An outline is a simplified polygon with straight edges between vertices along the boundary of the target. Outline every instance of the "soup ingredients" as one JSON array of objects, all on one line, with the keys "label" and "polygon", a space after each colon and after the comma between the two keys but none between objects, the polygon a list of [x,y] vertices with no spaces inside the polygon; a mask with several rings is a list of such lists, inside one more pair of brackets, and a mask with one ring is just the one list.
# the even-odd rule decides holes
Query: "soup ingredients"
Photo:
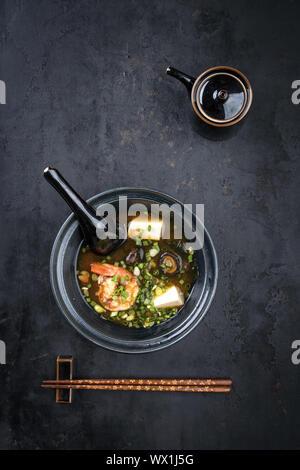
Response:
[{"label": "soup ingredients", "polygon": [[154,245],[153,248],[150,249],[149,252],[150,257],[154,257],[158,254],[160,250],[158,246],[159,245]]},{"label": "soup ingredients", "polygon": [[81,289],[83,293],[83,294],[85,297],[89,297],[89,291],[88,287],[82,287],[82,289]]},{"label": "soup ingredients", "polygon": [[80,275],[78,277],[81,282],[85,284],[88,284],[89,282],[89,277],[90,275],[88,271],[81,271]]},{"label": "soup ingredients", "polygon": [[[142,238],[141,231],[136,239],[127,238],[123,246],[109,255],[105,256],[96,255],[87,245],[83,245],[79,253],[77,264],[77,274],[80,288],[85,300],[93,310],[92,314],[96,314],[116,324],[131,328],[145,328],[155,326],[172,319],[176,314],[188,297],[197,276],[197,266],[193,252],[185,239],[180,240],[174,239],[172,229],[170,239],[151,240]],[[85,274],[89,274],[88,279]]]},{"label": "soup ingredients", "polygon": [[177,286],[173,285],[173,286],[168,288],[165,292],[155,297],[153,301],[154,307],[159,308],[166,308],[181,307],[184,303],[184,296],[182,292]]},{"label": "soup ingredients", "polygon": [[94,305],[94,309],[97,313],[101,313],[105,312],[105,309],[99,305],[97,304]]},{"label": "soup ingredients", "polygon": [[137,249],[135,248],[131,251],[130,251],[126,258],[126,263],[129,265],[133,265],[135,262],[137,258],[138,254]]},{"label": "soup ingredients", "polygon": [[139,286],[136,278],[133,273],[121,267],[105,263],[93,263],[91,266],[91,272],[99,275],[98,281],[99,287],[99,300],[102,306],[111,311],[121,311],[128,310],[134,303],[139,291]]},{"label": "soup ingredients", "polygon": [[181,257],[177,255],[174,253],[168,252],[166,252],[161,255],[160,262],[160,266],[164,273],[165,274],[171,276],[176,274],[181,270],[182,266],[182,262]]},{"label": "soup ingredients", "polygon": [[161,235],[163,223],[161,220],[156,220],[145,218],[138,217],[134,219],[129,223],[128,228],[128,238],[136,239],[149,240],[161,240]]}]

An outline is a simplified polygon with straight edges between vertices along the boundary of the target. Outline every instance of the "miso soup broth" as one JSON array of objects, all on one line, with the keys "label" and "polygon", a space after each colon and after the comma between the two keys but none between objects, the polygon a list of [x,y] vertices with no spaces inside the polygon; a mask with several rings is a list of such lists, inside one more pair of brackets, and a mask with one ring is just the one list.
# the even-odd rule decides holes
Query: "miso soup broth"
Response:
[{"label": "miso soup broth", "polygon": [[95,313],[110,321],[127,327],[144,328],[154,326],[168,320],[176,314],[187,300],[198,274],[193,251],[185,240],[176,240],[171,236],[168,240],[159,238],[157,226],[149,224],[138,228],[134,218],[129,222],[128,231],[128,237],[125,243],[110,255],[105,257],[97,255],[90,250],[88,246],[83,245],[78,256],[77,265],[77,274],[80,288],[86,302],[94,309]]}]

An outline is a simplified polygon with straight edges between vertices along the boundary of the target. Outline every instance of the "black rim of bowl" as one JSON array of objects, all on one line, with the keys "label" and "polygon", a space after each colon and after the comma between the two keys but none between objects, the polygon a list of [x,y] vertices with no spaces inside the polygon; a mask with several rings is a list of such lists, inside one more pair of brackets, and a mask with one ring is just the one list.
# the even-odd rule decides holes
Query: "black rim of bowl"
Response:
[{"label": "black rim of bowl", "polygon": [[[71,236],[78,227],[78,223],[73,213],[65,221],[61,227],[56,237],[52,248],[50,260],[50,279],[52,291],[57,304],[61,312],[72,326],[82,335],[97,345],[116,352],[129,353],[142,353],[156,351],[167,347],[177,342],[191,332],[199,323],[203,319],[209,308],[214,297],[217,285],[218,275],[218,265],[216,252],[211,237],[204,226],[204,245],[203,250],[207,250],[207,256],[205,260],[206,268],[204,283],[202,292],[191,314],[178,326],[168,334],[157,336],[151,340],[115,340],[97,331],[92,331],[89,325],[79,317],[66,293],[63,275],[57,261],[67,246]],[[132,195],[132,199],[136,198],[151,201],[160,201],[161,197],[170,204],[176,203],[182,206],[183,204],[173,197],[160,191],[148,188],[142,188],[122,187],[106,191],[98,194],[88,199],[87,202],[97,207],[100,203],[109,202],[104,198],[110,198],[111,202],[116,199],[121,195],[127,194],[128,198]],[[146,329],[153,331],[158,326],[153,326]],[[64,247],[62,242],[69,233],[69,237],[65,240]],[[78,254],[80,242],[76,251],[76,260]],[[191,293],[185,304],[190,300]],[[79,290],[78,295],[82,297]]]}]

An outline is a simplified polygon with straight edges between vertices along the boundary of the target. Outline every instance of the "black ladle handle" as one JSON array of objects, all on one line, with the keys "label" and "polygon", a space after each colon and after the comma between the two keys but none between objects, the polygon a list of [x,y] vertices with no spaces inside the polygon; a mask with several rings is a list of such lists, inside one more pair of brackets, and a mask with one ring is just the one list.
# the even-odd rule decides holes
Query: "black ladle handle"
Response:
[{"label": "black ladle handle", "polygon": [[126,241],[126,227],[121,227],[117,223],[116,230],[114,237],[109,237],[109,232],[107,232],[108,236],[104,239],[98,237],[98,230],[107,231],[107,221],[103,218],[97,216],[95,209],[86,202],[81,197],[70,185],[63,177],[56,168],[49,166],[44,171],[44,177],[56,190],[60,194],[70,207],[77,218],[81,228],[85,241],[94,252],[101,255],[106,255],[118,248]]},{"label": "black ladle handle", "polygon": [[96,213],[93,207],[86,203],[82,198],[70,185],[64,178],[57,169],[52,166],[48,166],[44,171],[44,177],[56,190],[64,199],[78,218],[84,217],[85,216],[89,218],[96,218]]}]

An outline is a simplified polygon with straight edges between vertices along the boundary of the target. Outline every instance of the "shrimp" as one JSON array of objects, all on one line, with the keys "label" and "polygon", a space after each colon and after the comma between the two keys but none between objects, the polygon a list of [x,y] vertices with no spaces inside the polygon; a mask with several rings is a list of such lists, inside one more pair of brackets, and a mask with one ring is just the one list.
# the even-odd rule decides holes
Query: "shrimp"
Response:
[{"label": "shrimp", "polygon": [[117,267],[109,264],[93,263],[91,266],[91,272],[99,275],[98,281],[99,283],[99,300],[103,307],[111,311],[121,311],[129,309],[134,303],[139,291],[139,287],[137,279],[131,272],[121,267]]}]

